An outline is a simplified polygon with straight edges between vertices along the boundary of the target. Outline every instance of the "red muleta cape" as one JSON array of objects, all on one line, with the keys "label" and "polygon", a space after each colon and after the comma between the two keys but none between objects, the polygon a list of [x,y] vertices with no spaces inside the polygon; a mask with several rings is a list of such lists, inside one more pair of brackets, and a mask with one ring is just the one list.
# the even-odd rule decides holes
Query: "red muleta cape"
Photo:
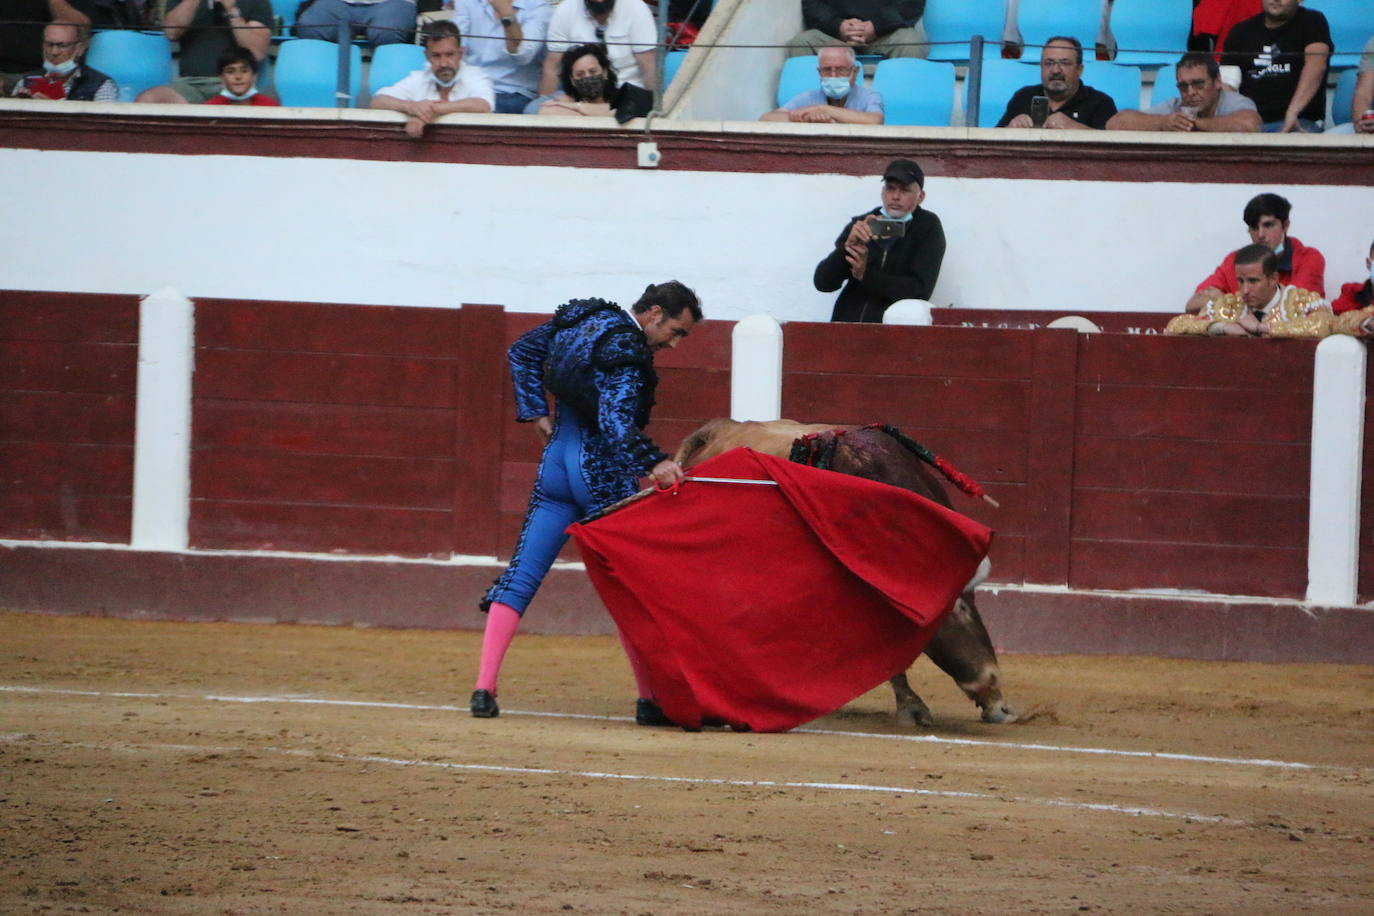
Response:
[{"label": "red muleta cape", "polygon": [[987,552],[992,534],[988,528],[904,489],[840,473],[803,466],[740,447],[694,467],[692,476],[776,481],[777,485],[686,481],[675,491],[660,491],[598,519],[570,526],[594,585],[620,629],[643,661],[658,703],[673,721],[688,729],[720,724],[743,730],[784,731],[830,712],[908,668],[919,656]]}]

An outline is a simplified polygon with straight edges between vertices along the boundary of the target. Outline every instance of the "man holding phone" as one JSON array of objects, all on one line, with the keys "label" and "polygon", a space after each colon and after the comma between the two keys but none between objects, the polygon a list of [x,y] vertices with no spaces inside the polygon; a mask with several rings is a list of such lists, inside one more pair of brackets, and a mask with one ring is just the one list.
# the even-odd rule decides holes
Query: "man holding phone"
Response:
[{"label": "man holding phone", "polygon": [[915,161],[897,158],[884,169],[881,206],[853,218],[837,238],[833,249],[816,267],[812,283],[819,292],[832,292],[843,287],[832,312],[831,321],[881,322],[886,309],[900,299],[930,299],[936,284],[947,244],[939,217],[920,207],[925,197],[923,171]]},{"label": "man holding phone", "polygon": [[996,127],[1066,129],[1105,129],[1108,121],[1118,111],[1110,96],[1081,82],[1084,70],[1082,45],[1075,37],[1057,36],[1048,39],[1041,53],[1040,67],[1041,83],[1020,88],[1012,96]]}]

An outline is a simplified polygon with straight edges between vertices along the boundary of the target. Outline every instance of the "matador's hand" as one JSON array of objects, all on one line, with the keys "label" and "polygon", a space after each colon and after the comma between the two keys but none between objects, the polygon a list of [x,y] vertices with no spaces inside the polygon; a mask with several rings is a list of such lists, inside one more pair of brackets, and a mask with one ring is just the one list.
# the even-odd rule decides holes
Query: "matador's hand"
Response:
[{"label": "matador's hand", "polygon": [[666,489],[671,487],[683,479],[685,475],[683,468],[677,462],[670,459],[666,459],[654,466],[650,473],[658,487]]}]

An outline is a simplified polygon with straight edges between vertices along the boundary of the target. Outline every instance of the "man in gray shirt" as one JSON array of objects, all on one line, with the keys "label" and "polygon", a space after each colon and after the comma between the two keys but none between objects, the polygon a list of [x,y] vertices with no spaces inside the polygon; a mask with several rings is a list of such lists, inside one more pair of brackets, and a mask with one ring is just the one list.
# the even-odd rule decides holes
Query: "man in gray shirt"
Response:
[{"label": "man in gray shirt", "polygon": [[1239,132],[1259,132],[1262,123],[1254,102],[1224,85],[1221,80],[1218,64],[1211,54],[1197,52],[1185,54],[1176,66],[1178,96],[1159,102],[1144,112],[1137,110],[1118,111],[1107,123],[1107,130]]}]

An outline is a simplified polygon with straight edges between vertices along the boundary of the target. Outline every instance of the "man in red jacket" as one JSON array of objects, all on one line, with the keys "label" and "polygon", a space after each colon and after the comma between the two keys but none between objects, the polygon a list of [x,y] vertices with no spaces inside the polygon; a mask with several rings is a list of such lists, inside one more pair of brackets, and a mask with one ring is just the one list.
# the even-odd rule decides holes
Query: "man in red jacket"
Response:
[{"label": "man in red jacket", "polygon": [[[1291,202],[1279,195],[1265,192],[1247,202],[1243,215],[1252,243],[1266,246],[1274,250],[1278,260],[1278,275],[1280,284],[1294,286],[1314,292],[1324,298],[1325,259],[1318,250],[1304,245],[1297,239],[1288,235]],[[1201,282],[1184,307],[1187,313],[1199,313],[1207,304],[1221,295],[1238,291],[1234,260],[1236,252],[1231,252],[1207,279]]]}]

